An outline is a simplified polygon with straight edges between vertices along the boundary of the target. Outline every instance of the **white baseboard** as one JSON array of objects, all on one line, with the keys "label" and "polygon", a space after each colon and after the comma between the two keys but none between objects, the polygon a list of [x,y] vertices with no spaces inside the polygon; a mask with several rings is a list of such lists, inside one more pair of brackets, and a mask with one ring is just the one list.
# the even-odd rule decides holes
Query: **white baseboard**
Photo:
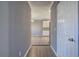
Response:
[{"label": "white baseboard", "polygon": [[57,53],[56,52],[52,46],[50,46],[54,53],[55,53],[56,57],[58,57]]},{"label": "white baseboard", "polygon": [[31,44],[25,54],[24,57],[26,57],[29,51],[32,46],[32,44]]}]

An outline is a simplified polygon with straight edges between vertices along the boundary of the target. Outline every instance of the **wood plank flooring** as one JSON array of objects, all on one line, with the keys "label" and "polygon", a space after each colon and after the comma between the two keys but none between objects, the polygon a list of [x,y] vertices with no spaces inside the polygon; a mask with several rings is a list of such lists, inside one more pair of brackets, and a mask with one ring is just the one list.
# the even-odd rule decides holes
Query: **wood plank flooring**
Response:
[{"label": "wood plank flooring", "polygon": [[56,57],[50,46],[32,46],[28,54],[27,53],[27,57]]}]

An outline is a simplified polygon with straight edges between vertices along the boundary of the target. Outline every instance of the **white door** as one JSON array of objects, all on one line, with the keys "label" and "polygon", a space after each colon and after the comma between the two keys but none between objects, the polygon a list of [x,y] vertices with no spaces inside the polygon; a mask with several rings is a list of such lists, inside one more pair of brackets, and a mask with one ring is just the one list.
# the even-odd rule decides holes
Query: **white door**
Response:
[{"label": "white door", "polygon": [[57,7],[57,52],[58,56],[64,56],[62,57],[66,56],[65,57],[71,56],[70,57],[74,56],[72,57],[77,56],[78,56],[78,2],[68,2],[64,1],[66,2],[60,2]]}]

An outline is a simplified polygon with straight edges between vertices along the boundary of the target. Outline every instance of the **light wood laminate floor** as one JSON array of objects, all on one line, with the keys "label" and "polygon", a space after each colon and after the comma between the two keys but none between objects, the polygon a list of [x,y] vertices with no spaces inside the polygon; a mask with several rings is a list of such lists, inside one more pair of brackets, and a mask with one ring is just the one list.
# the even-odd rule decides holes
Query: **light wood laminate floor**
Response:
[{"label": "light wood laminate floor", "polygon": [[32,46],[28,54],[27,53],[27,57],[55,57],[55,55],[50,46]]}]

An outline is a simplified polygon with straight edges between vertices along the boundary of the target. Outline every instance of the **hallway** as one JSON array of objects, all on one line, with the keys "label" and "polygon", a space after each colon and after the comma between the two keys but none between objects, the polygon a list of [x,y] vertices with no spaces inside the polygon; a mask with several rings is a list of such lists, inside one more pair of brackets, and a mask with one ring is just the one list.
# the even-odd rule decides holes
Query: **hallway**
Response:
[{"label": "hallway", "polygon": [[0,1],[0,57],[78,57],[79,55],[79,2],[77,1],[59,1],[27,1]]},{"label": "hallway", "polygon": [[44,45],[40,46],[32,46],[28,54],[27,53],[27,57],[56,57],[54,53],[49,45],[47,46],[42,46]]}]

